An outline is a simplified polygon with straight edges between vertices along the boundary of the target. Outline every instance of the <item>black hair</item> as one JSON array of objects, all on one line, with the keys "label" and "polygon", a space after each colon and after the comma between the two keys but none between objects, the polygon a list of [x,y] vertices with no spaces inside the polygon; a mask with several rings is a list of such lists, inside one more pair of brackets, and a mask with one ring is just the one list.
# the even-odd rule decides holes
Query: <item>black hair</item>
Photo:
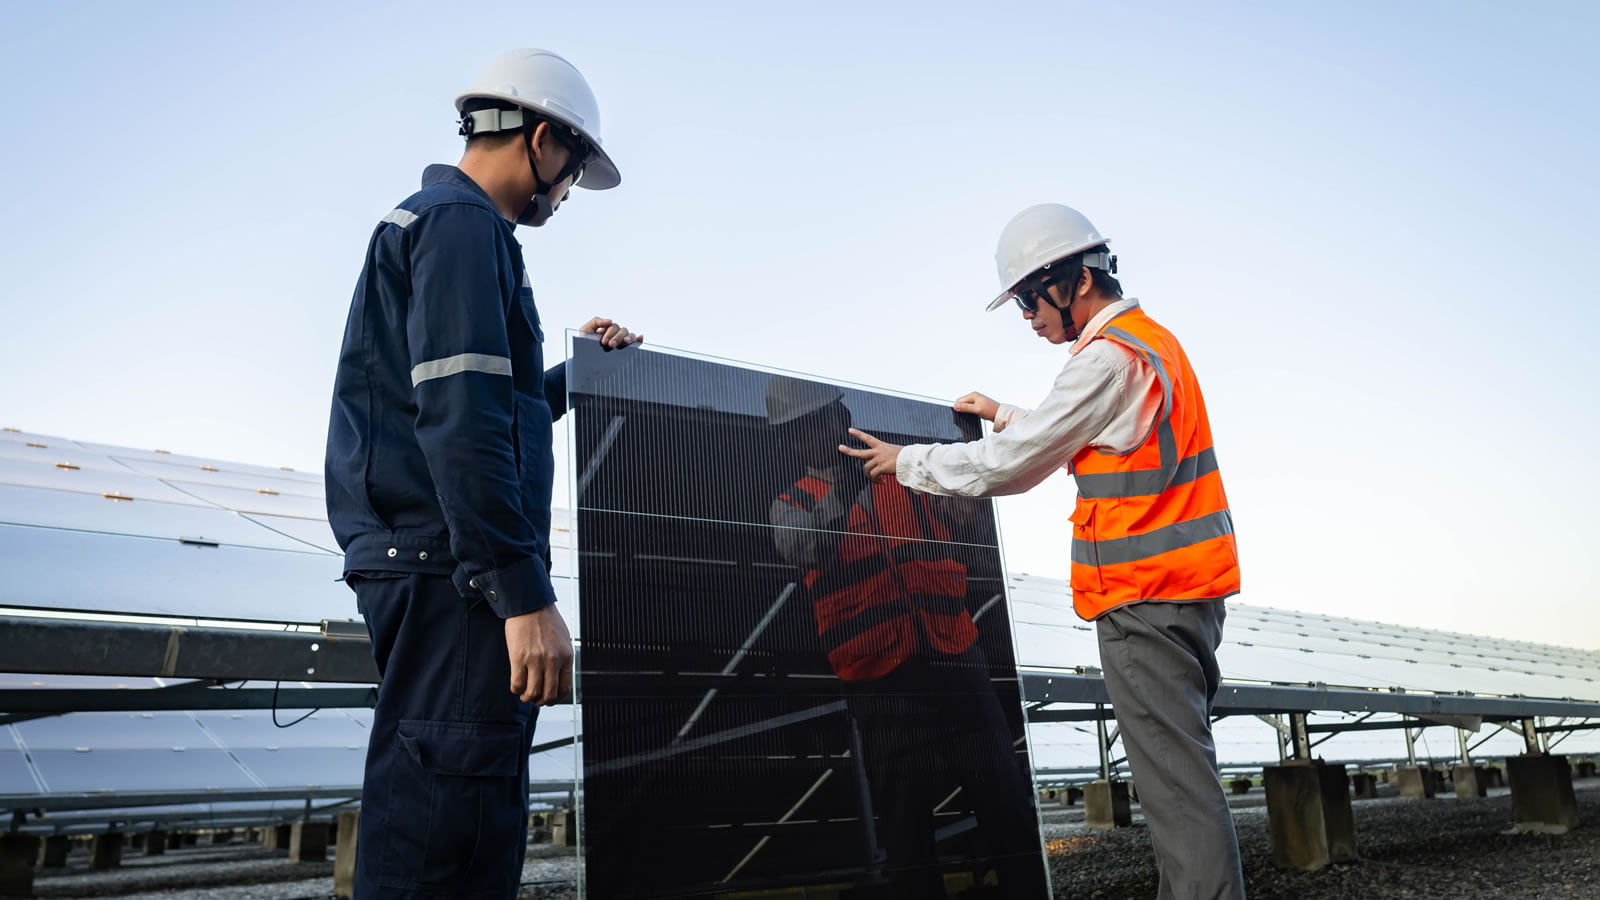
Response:
[{"label": "black hair", "polygon": [[1122,288],[1119,280],[1108,271],[1097,268],[1091,268],[1090,271],[1094,289],[1099,294],[1106,297],[1122,298]]},{"label": "black hair", "polygon": [[[1089,267],[1089,271],[1093,290],[1102,296],[1122,298],[1122,288],[1120,282],[1109,270],[1096,267]],[[1081,271],[1084,267],[1083,258],[1089,253],[1094,252],[1107,251],[1107,246],[1102,244],[1085,250],[1068,258],[1063,265],[1063,270],[1067,272]]]},{"label": "black hair", "polygon": [[518,140],[525,144],[540,122],[550,125],[550,135],[558,143],[574,154],[585,152],[583,141],[575,135],[570,127],[511,103],[490,98],[471,98],[464,102],[461,112],[463,117],[475,111],[490,109],[509,111],[521,110],[523,117],[523,127],[516,129],[470,134],[467,139],[467,147],[493,150]]}]

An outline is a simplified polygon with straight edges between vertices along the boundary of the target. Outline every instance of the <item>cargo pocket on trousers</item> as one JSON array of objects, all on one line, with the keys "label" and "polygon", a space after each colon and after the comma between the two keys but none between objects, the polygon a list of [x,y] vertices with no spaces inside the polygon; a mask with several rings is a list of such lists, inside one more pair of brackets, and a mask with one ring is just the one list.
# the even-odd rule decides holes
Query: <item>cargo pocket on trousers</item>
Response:
[{"label": "cargo pocket on trousers", "polygon": [[1073,527],[1073,540],[1071,550],[1070,586],[1075,591],[1090,593],[1102,593],[1104,589],[1102,575],[1099,565],[1099,556],[1095,545],[1094,510],[1092,505],[1079,501],[1070,517]]},{"label": "cargo pocket on trousers", "polygon": [[425,884],[481,883],[488,887],[500,873],[516,871],[522,850],[517,845],[521,833],[522,803],[518,762],[527,751],[521,726],[514,723],[465,723],[401,719],[396,733],[414,768],[410,775],[395,782],[388,825],[394,838],[384,867],[390,875]]}]

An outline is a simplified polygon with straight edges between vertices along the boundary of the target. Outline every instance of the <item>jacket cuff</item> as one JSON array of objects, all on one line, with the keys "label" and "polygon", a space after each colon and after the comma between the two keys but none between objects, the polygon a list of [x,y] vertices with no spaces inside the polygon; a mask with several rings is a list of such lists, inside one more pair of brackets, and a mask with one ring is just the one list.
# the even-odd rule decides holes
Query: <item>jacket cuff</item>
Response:
[{"label": "jacket cuff", "polygon": [[529,558],[501,568],[469,577],[463,568],[457,568],[453,578],[459,591],[467,599],[483,599],[500,618],[509,618],[537,611],[555,603],[557,599],[545,563],[540,558]]}]

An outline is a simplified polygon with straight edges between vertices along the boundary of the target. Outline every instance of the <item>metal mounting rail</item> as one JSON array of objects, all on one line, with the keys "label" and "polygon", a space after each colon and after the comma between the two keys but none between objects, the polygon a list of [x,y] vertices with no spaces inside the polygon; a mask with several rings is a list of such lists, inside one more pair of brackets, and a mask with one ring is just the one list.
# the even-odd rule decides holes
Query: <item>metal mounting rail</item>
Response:
[{"label": "metal mounting rail", "polygon": [[[1379,689],[1331,688],[1324,685],[1289,685],[1224,683],[1215,698],[1214,713],[1218,715],[1329,712],[1376,712],[1418,716],[1478,716],[1491,721],[1508,721],[1536,717],[1600,717],[1600,701],[1411,692]],[[1029,710],[1029,722],[1077,721],[1094,718],[1094,710],[1054,709],[1055,704],[1089,705],[1110,703],[1103,680],[1097,675],[1022,668],[1019,672],[1024,699],[1031,704],[1045,704]]]}]

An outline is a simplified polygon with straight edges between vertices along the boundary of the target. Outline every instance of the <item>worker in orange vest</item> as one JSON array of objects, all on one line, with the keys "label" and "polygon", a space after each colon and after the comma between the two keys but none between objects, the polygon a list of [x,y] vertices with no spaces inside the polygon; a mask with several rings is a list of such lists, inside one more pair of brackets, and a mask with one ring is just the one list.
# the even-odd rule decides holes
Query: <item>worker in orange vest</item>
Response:
[{"label": "worker in orange vest", "polygon": [[967,394],[954,407],[994,422],[993,435],[965,444],[896,446],[851,429],[866,448],[838,447],[841,453],[863,460],[867,477],[891,475],[914,490],[986,498],[1026,491],[1066,464],[1077,482],[1078,498],[1072,516],[1071,593],[1078,616],[1096,622],[1103,673],[1156,852],[1163,898],[1243,898],[1243,881],[1232,817],[1219,781],[1209,714],[1221,678],[1216,658],[1225,615],[1224,600],[1241,589],[1234,533],[1200,386],[1179,340],[1122,293],[1109,243],[1083,214],[1060,204],[1040,204],[1018,214],[1002,232],[996,257],[1002,289],[988,310],[1013,300],[1036,335],[1053,344],[1070,344],[1068,360],[1040,407],[1030,411],[998,403],[979,393]]},{"label": "worker in orange vest", "polygon": [[[909,490],[890,476],[867,477],[835,452],[837,442],[847,437],[851,416],[840,387],[776,375],[767,393],[768,420],[805,473],[774,499],[770,514],[779,555],[803,572],[800,583],[811,602],[823,651],[840,683],[852,725],[860,734],[860,762],[867,778],[886,884],[881,896],[918,900],[945,895],[935,831],[975,813],[984,849],[974,863],[980,877],[992,865],[1003,896],[1023,900],[1047,895],[1036,813],[1025,764],[1013,745],[1020,722],[1009,723],[991,678],[997,675],[985,654],[969,599],[968,562],[982,564],[967,535],[981,509],[971,502]],[[1002,677],[1013,676],[1008,657]]]}]

